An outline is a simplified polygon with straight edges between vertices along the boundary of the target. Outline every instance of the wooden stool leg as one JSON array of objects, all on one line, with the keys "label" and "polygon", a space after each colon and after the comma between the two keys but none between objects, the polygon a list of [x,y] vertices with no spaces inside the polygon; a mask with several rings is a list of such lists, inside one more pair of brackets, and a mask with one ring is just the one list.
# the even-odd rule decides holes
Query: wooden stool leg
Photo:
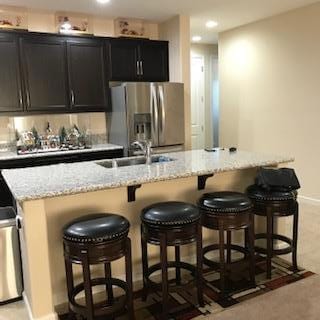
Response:
[{"label": "wooden stool leg", "polygon": [[271,279],[272,266],[273,246],[273,217],[272,212],[270,208],[267,208],[267,255],[266,259],[267,263],[267,278],[270,279]]},{"label": "wooden stool leg", "polygon": [[168,318],[169,297],[168,284],[168,274],[167,261],[168,263],[167,256],[167,241],[166,236],[167,235],[163,234],[160,237],[160,258],[161,262],[162,278],[162,318],[163,320],[167,320]]},{"label": "wooden stool leg", "polygon": [[231,248],[232,236],[231,231],[227,231],[227,263],[231,263]]},{"label": "wooden stool leg", "polygon": [[245,229],[245,239],[244,237],[245,241],[245,248],[248,249],[249,249],[249,230],[247,229]]},{"label": "wooden stool leg", "polygon": [[145,301],[146,301],[148,294],[148,285],[147,281],[148,265],[148,253],[147,242],[144,237],[143,233],[143,229],[141,225],[141,239],[142,255],[142,259],[143,277],[143,281],[142,300]]},{"label": "wooden stool leg", "polygon": [[105,277],[108,282],[106,286],[106,289],[108,297],[108,303],[109,305],[113,304],[114,297],[113,294],[113,290],[111,281],[112,277],[111,267],[111,263],[107,263],[104,265],[105,273]]},{"label": "wooden stool leg", "polygon": [[128,315],[130,320],[134,320],[135,318],[134,314],[133,297],[133,293],[132,272],[132,261],[131,246],[131,242],[130,238],[127,238],[126,249],[125,261],[126,275],[126,281],[128,288],[127,297]]},{"label": "wooden stool leg", "polygon": [[[182,268],[178,267],[176,269],[176,284],[179,285],[181,284],[181,269]],[[180,263],[181,259],[180,261],[180,246],[175,246],[175,259],[176,263]]]},{"label": "wooden stool leg", "polygon": [[250,265],[249,269],[250,279],[250,285],[254,287],[256,286],[255,279],[255,254],[254,243],[255,239],[254,228],[254,216],[252,213],[250,217],[251,223],[248,229],[248,247],[250,258]]},{"label": "wooden stool leg", "polygon": [[[73,269],[72,263],[66,258],[65,259],[65,263],[66,277],[68,296],[68,300],[71,301],[72,295],[74,288]],[[69,319],[73,319],[75,315],[74,314],[71,309],[69,303]]]},{"label": "wooden stool leg", "polygon": [[83,266],[82,264],[83,269],[84,287],[86,304],[87,314],[87,320],[94,320],[94,309],[92,292],[91,281],[90,267],[87,253],[85,253],[83,259]]},{"label": "wooden stool leg", "polygon": [[293,218],[293,234],[292,253],[292,267],[293,271],[298,271],[297,258],[297,251],[298,233],[298,229],[299,211],[299,205],[297,201],[295,205],[295,210]]},{"label": "wooden stool leg", "polygon": [[200,306],[200,307],[204,307],[203,288],[203,262],[202,233],[202,227],[201,223],[199,223],[197,229],[197,234],[198,232],[197,239],[197,271],[196,275],[197,279],[197,284],[198,302]]},{"label": "wooden stool leg", "polygon": [[226,276],[225,259],[225,253],[224,234],[224,230],[222,225],[220,225],[219,228],[219,243],[220,263],[220,279],[221,293],[224,298],[226,295],[226,285],[225,280]]}]

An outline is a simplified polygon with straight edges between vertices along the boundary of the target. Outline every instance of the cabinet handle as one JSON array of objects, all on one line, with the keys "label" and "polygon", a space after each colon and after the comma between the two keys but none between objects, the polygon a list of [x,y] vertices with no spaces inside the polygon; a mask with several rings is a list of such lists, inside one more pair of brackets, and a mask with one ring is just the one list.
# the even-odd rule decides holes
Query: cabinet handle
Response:
[{"label": "cabinet handle", "polygon": [[20,88],[19,93],[19,102],[21,108],[23,105],[23,99],[22,95],[22,91]]},{"label": "cabinet handle", "polygon": [[143,63],[144,62],[140,61],[140,75],[143,75],[144,73],[143,67]]},{"label": "cabinet handle", "polygon": [[138,76],[141,75],[140,72],[140,66],[139,61],[136,62],[137,66],[137,74]]},{"label": "cabinet handle", "polygon": [[75,104],[75,98],[74,91],[72,90],[70,91],[71,97],[71,105],[74,106]]},{"label": "cabinet handle", "polygon": [[16,224],[16,228],[19,230],[20,229],[22,229],[22,222],[23,218],[21,216],[17,215],[15,220]]},{"label": "cabinet handle", "polygon": [[26,93],[27,103],[27,109],[30,109],[31,105],[30,98],[30,93],[28,89]]}]

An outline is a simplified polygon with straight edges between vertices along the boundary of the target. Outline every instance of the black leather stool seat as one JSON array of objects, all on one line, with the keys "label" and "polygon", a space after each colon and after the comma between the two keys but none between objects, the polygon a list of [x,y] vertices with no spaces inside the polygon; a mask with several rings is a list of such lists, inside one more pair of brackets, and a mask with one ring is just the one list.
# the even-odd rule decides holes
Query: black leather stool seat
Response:
[{"label": "black leather stool seat", "polygon": [[188,224],[193,223],[200,219],[200,212],[198,208],[194,205],[182,202],[164,202],[160,203],[157,203],[145,208],[142,212],[141,217],[142,222],[148,224],[164,226],[179,226]]},{"label": "black leather stool seat", "polygon": [[77,242],[96,243],[108,241],[123,237],[128,235],[130,224],[128,220],[122,216],[113,214],[98,213],[84,216],[74,220],[64,227],[63,234],[64,239],[70,241]]},{"label": "black leather stool seat", "polygon": [[198,204],[199,208],[203,210],[208,211],[215,213],[220,213],[229,214],[240,213],[244,211],[250,210],[253,206],[251,201],[246,195],[242,193],[225,191],[226,192],[221,192],[207,193],[202,196],[199,200]]},{"label": "black leather stool seat", "polygon": [[248,187],[247,192],[249,198],[254,200],[257,201],[283,201],[296,200],[297,196],[297,191],[293,191],[283,190],[280,189],[276,191],[268,191],[264,189],[263,189],[256,185],[253,185]]}]

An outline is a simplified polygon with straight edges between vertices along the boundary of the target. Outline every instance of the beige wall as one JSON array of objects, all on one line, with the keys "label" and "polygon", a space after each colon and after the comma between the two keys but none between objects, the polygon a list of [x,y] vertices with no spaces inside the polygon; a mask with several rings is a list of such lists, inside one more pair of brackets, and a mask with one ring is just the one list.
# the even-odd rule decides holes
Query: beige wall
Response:
[{"label": "beige wall", "polygon": [[220,81],[220,98],[221,118],[220,141],[223,146],[237,146],[242,149],[292,155],[297,158],[294,165],[301,180],[302,187],[301,195],[313,198],[320,199],[320,190],[319,186],[320,174],[319,164],[320,110],[320,3],[251,24],[220,34],[219,39]]},{"label": "beige wall", "polygon": [[185,95],[185,143],[186,149],[191,149],[191,109],[190,86],[190,18],[187,16],[176,16],[171,19],[160,24],[159,27],[159,39],[169,41],[169,51],[170,73],[170,82],[180,82],[184,83]]},{"label": "beige wall", "polygon": [[[27,9],[28,25],[28,30],[35,32],[44,32],[53,33],[57,32],[56,28],[55,15],[57,13],[50,11],[44,11],[31,9]],[[114,24],[114,20],[110,18],[106,18],[94,16],[88,16],[90,24],[89,25],[90,32],[91,32],[96,36],[115,36]],[[144,27],[150,39],[156,40],[159,38],[158,31],[158,24],[156,23],[146,21]],[[10,7],[6,7],[0,6],[0,7],[5,9],[10,10]],[[72,16],[80,16],[79,14],[71,13]],[[11,7],[15,9],[17,7]]]},{"label": "beige wall", "polygon": [[214,44],[213,45],[207,44],[191,44],[191,55],[200,56],[204,56],[204,64],[205,86],[205,98],[204,96],[205,103],[205,146],[213,146],[213,131],[214,133],[213,124],[213,107],[212,109],[213,101],[213,81],[214,77],[211,62],[212,57],[217,58],[218,56],[218,45]]}]

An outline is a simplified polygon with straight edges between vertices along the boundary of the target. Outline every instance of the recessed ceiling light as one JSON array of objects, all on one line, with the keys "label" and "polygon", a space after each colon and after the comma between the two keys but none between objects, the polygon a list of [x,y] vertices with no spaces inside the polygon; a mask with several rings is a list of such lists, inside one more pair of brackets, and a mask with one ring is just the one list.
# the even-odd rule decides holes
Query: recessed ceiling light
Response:
[{"label": "recessed ceiling light", "polygon": [[98,3],[105,4],[110,2],[110,0],[96,0]]},{"label": "recessed ceiling light", "polygon": [[206,22],[206,27],[209,28],[213,28],[219,25],[218,24],[216,21],[210,20]]},{"label": "recessed ceiling light", "polygon": [[202,39],[202,37],[200,36],[193,36],[192,39],[192,41],[197,42],[201,41]]}]

